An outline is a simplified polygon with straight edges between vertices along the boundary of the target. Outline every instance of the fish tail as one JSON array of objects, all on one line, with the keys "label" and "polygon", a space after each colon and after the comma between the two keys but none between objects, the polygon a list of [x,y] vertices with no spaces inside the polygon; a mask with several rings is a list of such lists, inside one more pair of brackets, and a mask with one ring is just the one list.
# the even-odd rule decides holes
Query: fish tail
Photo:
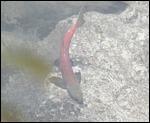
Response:
[{"label": "fish tail", "polygon": [[79,12],[77,22],[79,25],[80,27],[84,22],[83,15],[85,11],[83,10],[85,10],[85,6],[82,6]]}]

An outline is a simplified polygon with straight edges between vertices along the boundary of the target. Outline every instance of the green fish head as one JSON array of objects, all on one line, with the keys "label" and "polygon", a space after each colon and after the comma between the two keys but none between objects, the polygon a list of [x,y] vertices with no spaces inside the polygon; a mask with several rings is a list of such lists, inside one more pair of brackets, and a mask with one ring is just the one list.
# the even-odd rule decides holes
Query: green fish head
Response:
[{"label": "green fish head", "polygon": [[79,104],[83,104],[83,98],[81,88],[78,86],[74,88],[72,88],[68,86],[67,85],[67,90],[71,98]]}]

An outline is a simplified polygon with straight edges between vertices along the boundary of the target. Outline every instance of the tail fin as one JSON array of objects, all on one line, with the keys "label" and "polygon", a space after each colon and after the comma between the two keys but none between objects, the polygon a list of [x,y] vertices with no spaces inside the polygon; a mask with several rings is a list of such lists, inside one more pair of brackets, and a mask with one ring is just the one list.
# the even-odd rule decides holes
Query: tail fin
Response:
[{"label": "tail fin", "polygon": [[79,13],[78,17],[77,22],[79,25],[80,27],[84,22],[83,15],[85,11],[84,12],[85,8],[84,10],[85,6],[82,6],[79,12]]}]

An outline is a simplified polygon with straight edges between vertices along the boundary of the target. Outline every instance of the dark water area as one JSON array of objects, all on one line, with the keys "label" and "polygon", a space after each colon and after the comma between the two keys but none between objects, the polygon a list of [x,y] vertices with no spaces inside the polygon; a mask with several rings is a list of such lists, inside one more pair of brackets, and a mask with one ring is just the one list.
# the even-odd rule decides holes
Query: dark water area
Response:
[{"label": "dark water area", "polygon": [[125,10],[128,5],[127,3],[114,1],[110,2],[103,2],[105,1],[99,2],[90,2],[80,1],[74,2],[68,1],[70,2],[65,1],[59,2],[34,2],[28,1],[30,2],[2,2],[2,9],[1,30],[10,32],[15,31],[21,31],[26,35],[35,35],[39,40],[43,40],[45,37],[49,35],[51,31],[55,28],[55,26],[59,21],[71,16],[72,15],[78,14],[79,11],[82,6],[85,6],[85,12],[91,11],[95,11],[100,12],[106,14],[116,14],[120,13]]}]

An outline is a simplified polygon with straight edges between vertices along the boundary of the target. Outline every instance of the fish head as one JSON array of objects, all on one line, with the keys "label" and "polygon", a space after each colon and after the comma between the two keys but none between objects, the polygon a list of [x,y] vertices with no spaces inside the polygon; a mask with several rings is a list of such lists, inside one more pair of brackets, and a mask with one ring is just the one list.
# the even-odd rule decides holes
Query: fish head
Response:
[{"label": "fish head", "polygon": [[72,88],[69,86],[67,86],[67,90],[70,96],[73,100],[79,104],[83,104],[83,98],[81,88],[79,86],[75,87],[72,87]]}]

